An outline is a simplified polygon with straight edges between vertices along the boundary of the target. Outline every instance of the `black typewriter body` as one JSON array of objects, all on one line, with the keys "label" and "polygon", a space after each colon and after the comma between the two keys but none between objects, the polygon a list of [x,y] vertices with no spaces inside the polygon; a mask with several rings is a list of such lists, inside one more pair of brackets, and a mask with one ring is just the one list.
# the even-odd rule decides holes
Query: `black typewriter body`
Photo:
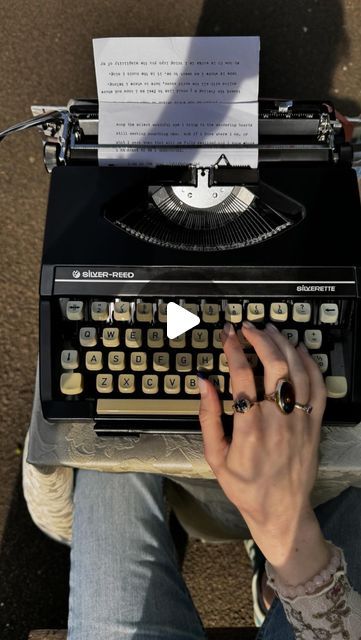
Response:
[{"label": "black typewriter body", "polygon": [[[257,244],[227,250],[193,251],[172,248],[144,240],[117,227],[115,207],[128,202],[129,193],[136,193],[140,203],[146,196],[145,185],[159,184],[170,180],[166,169],[103,167],[78,162],[55,168],[52,173],[44,243],[40,292],[40,383],[43,414],[49,420],[94,421],[96,432],[102,435],[150,432],[192,433],[200,430],[194,381],[198,369],[203,367],[219,387],[225,410],[225,429],[231,424],[232,404],[228,372],[220,367],[219,331],[225,322],[225,311],[230,305],[246,319],[249,309],[261,311],[258,326],[262,327],[279,308],[288,316],[276,325],[301,341],[307,330],[323,343],[310,351],[318,360],[325,377],[346,381],[347,387],[342,394],[337,387],[328,399],[324,422],[328,424],[353,425],[361,420],[361,309],[360,305],[361,265],[359,237],[360,203],[356,176],[349,162],[273,160],[260,158],[257,180],[303,206],[304,213],[293,226]],[[203,332],[199,347],[193,341],[192,330],[184,334],[184,342],[170,346],[159,307],[171,301],[198,305],[201,321],[196,329]],[[64,394],[61,389],[61,376],[69,370],[82,372],[82,387],[79,393]],[[253,352],[245,345],[261,394],[262,366]],[[242,169],[231,168],[230,184],[242,183]],[[320,321],[328,309],[338,311],[334,322]],[[169,354],[169,362],[159,361],[155,369],[155,353]],[[97,352],[93,369],[91,361],[86,364],[88,351]],[[129,317],[122,317],[122,302],[129,303]],[[73,302],[75,319],[68,319],[67,310]],[[75,365],[67,366],[66,357],[72,358],[77,353]],[[130,390],[123,386],[129,373],[132,377]],[[297,315],[308,309],[307,323]],[[138,363],[131,360],[134,352],[142,354]],[[80,335],[91,339],[84,347],[80,342]],[[188,354],[184,368],[178,354]],[[208,310],[217,311],[209,323]],[[176,376],[174,394],[171,384],[171,376]],[[141,344],[138,335],[127,332],[140,329]],[[240,330],[241,322],[234,321],[235,327]],[[181,180],[185,185],[188,179],[182,174]],[[179,170],[172,169],[172,180]],[[221,180],[227,183],[226,170]]]}]

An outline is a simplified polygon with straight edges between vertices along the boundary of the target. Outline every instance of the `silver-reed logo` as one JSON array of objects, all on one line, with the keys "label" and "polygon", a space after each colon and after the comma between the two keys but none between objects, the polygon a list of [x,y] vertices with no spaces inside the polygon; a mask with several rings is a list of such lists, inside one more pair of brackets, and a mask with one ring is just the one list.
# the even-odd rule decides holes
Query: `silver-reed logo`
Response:
[{"label": "silver-reed logo", "polygon": [[126,271],[104,271],[86,270],[88,271],[83,271],[81,275],[85,279],[130,279],[134,278],[134,273]]},{"label": "silver-reed logo", "polygon": [[77,279],[79,278],[81,274],[79,270],[74,270],[72,273],[73,277]]}]

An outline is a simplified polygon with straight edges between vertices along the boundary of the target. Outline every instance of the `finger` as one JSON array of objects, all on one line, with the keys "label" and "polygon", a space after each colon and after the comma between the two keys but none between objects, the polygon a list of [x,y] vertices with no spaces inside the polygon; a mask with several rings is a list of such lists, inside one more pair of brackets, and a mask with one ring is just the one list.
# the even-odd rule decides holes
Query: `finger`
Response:
[{"label": "finger", "polygon": [[216,472],[224,462],[229,446],[225,437],[221,418],[222,412],[222,406],[216,389],[210,381],[202,377],[198,376],[198,385],[201,396],[199,416],[203,436],[204,450],[205,458],[212,469]]},{"label": "finger", "polygon": [[226,356],[229,368],[231,380],[233,397],[235,400],[240,397],[244,396],[251,400],[256,400],[256,387],[253,373],[233,326],[231,323],[226,323],[222,332],[221,337],[223,345],[223,349]]},{"label": "finger", "polygon": [[289,377],[294,384],[296,397],[297,402],[304,404],[309,401],[310,385],[308,373],[304,365],[303,361],[294,347],[286,337],[281,334],[275,325],[268,323],[266,326],[265,331],[267,332],[283,354],[287,362],[288,366]]},{"label": "finger", "polygon": [[297,349],[298,354],[302,360],[309,377],[310,383],[310,393],[308,402],[313,408],[312,415],[314,415],[321,420],[325,409],[327,397],[327,392],[323,377],[318,364],[315,361],[308,352],[304,344],[301,342]]},{"label": "finger", "polygon": [[288,363],[283,353],[271,338],[269,334],[256,328],[251,322],[244,321],[242,325],[242,332],[250,343],[254,348],[262,363],[264,368],[264,386],[266,395],[274,392],[278,380],[282,378],[288,378]]}]

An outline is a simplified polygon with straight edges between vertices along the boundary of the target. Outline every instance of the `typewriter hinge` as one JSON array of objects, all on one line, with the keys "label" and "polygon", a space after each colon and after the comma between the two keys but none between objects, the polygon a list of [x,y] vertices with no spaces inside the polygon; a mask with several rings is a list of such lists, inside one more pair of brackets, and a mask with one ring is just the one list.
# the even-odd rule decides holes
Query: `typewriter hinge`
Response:
[{"label": "typewriter hinge", "polygon": [[317,134],[317,141],[322,142],[329,143],[332,148],[333,145],[334,130],[330,120],[330,117],[328,113],[321,113],[319,121],[318,129]]},{"label": "typewriter hinge", "polygon": [[64,112],[62,121],[54,122],[53,120],[42,125],[43,143],[43,152],[44,162],[47,172],[51,173],[56,166],[61,166],[66,164],[67,156],[67,143],[71,126],[70,119],[70,115],[68,112]]}]

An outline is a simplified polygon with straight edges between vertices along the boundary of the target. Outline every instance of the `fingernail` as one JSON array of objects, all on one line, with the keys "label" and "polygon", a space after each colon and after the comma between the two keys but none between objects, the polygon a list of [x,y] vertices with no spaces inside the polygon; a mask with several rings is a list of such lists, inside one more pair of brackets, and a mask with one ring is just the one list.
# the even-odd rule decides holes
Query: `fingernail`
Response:
[{"label": "fingernail", "polygon": [[198,385],[201,395],[203,396],[207,395],[208,389],[206,381],[207,377],[207,375],[202,371],[198,371],[197,373],[198,381]]},{"label": "fingernail", "polygon": [[247,328],[248,329],[254,329],[256,328],[253,323],[250,322],[246,320],[247,321],[243,321],[242,326],[243,327]]},{"label": "fingernail", "polygon": [[266,329],[272,332],[277,332],[278,334],[278,330],[276,326],[271,323],[267,323],[266,325]]},{"label": "fingernail", "polygon": [[304,353],[309,353],[307,348],[303,342],[300,342],[298,346]]},{"label": "fingernail", "polygon": [[224,333],[228,336],[233,336],[235,335],[235,331],[233,326],[232,323],[228,322],[224,325],[223,329]]}]

